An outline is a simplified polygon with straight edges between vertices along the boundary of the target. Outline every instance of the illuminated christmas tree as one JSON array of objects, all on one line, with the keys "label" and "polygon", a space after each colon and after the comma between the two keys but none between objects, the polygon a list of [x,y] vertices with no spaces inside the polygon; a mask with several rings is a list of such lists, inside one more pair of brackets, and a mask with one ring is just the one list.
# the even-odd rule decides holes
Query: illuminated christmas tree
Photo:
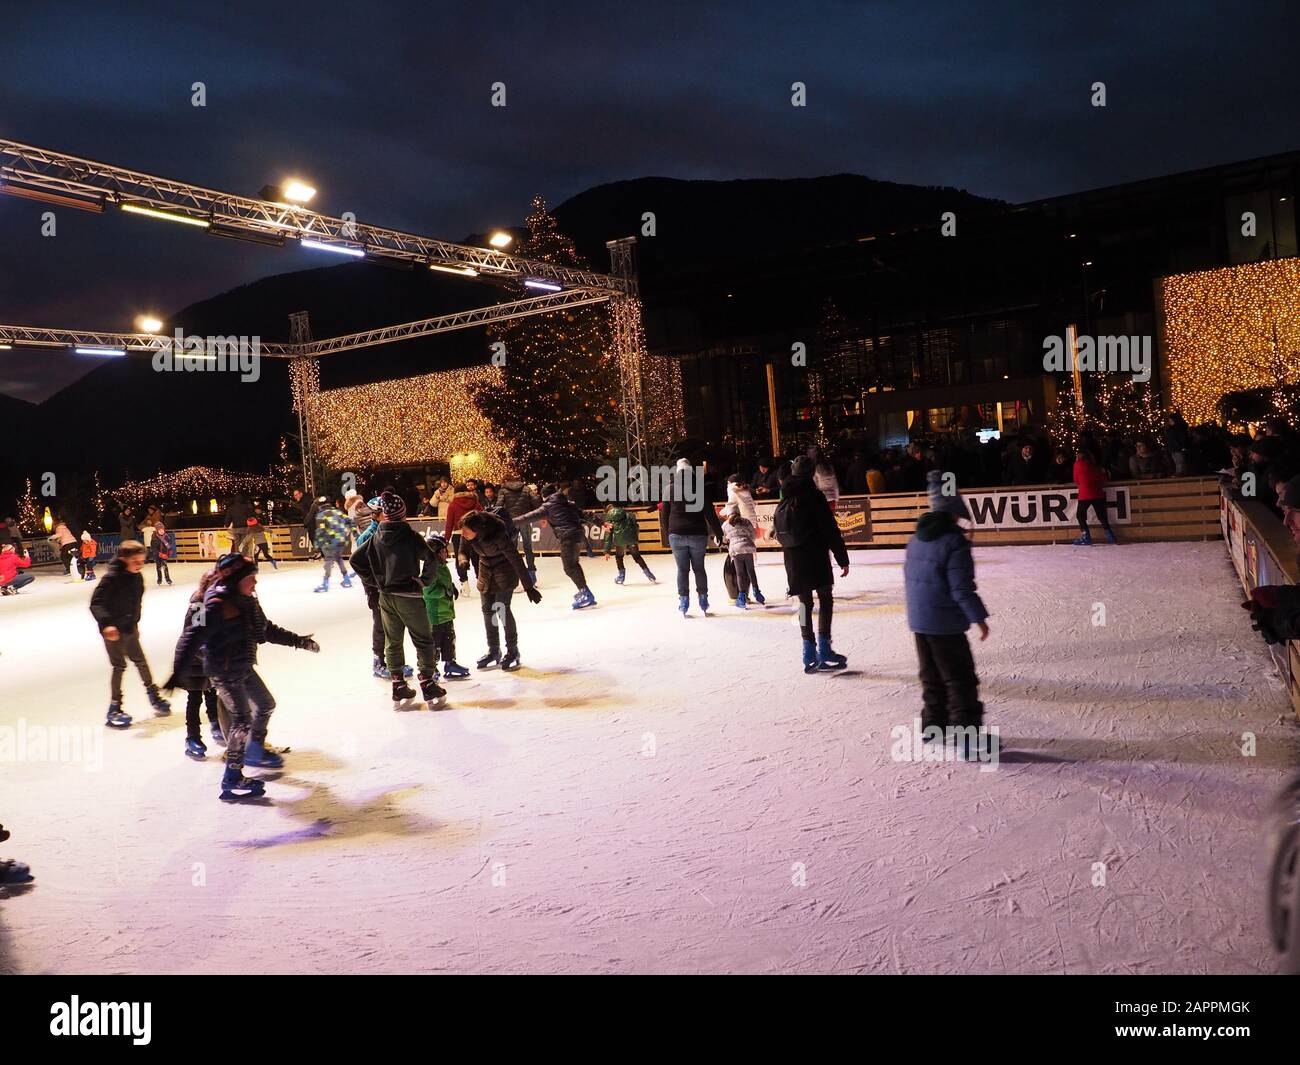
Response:
[{"label": "illuminated christmas tree", "polygon": [[[475,403],[505,441],[513,442],[511,455],[520,472],[531,478],[558,478],[575,465],[607,455],[619,427],[618,372],[611,354],[607,315],[602,307],[587,306],[513,321],[489,330],[489,342],[505,344],[502,384],[482,385],[475,392]],[[526,222],[528,234],[518,250],[524,257],[587,269],[571,241],[561,231],[539,195]]]},{"label": "illuminated christmas tree", "polygon": [[39,536],[45,533],[42,522],[43,514],[43,507],[38,503],[33,487],[31,479],[27,478],[25,484],[25,492],[18,502],[18,514],[19,528],[23,534],[30,536]]}]

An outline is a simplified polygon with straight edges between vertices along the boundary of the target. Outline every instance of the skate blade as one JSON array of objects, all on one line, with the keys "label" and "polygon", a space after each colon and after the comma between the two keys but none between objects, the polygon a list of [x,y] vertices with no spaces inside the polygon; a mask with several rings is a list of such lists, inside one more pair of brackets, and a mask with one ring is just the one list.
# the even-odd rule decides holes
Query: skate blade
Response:
[{"label": "skate blade", "polygon": [[269,803],[264,791],[249,793],[243,793],[222,790],[219,797],[222,802],[237,802],[242,803],[265,804]]}]

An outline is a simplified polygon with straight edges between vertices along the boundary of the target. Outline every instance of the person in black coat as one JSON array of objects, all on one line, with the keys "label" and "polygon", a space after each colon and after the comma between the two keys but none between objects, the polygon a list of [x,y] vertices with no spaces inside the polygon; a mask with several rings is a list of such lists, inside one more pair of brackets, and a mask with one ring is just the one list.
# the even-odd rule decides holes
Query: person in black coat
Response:
[{"label": "person in black coat", "polygon": [[517,472],[513,470],[508,470],[498,490],[497,495],[502,510],[509,515],[520,537],[526,565],[534,582],[536,581],[536,566],[531,537],[531,525],[521,520],[523,515],[542,505],[539,497],[528,489]]},{"label": "person in black coat", "polygon": [[[811,460],[802,457],[794,463],[791,475],[782,485],[783,499],[774,518],[774,532],[782,546],[789,594],[798,597],[805,672],[843,668],[848,660],[832,650],[831,642],[834,576],[829,562],[832,554],[841,568],[841,576],[848,576],[849,556],[836,520],[828,502],[813,480]],[[818,600],[817,633],[815,642],[812,624],[813,594]]]},{"label": "person in black coat", "polygon": [[138,628],[141,615],[144,583],[141,573],[146,560],[146,549],[142,543],[129,539],[120,543],[116,558],[108,565],[91,598],[90,610],[98,625],[111,665],[111,699],[106,718],[108,727],[125,728],[131,724],[132,718],[122,711],[122,681],[128,659],[136,666],[156,714],[162,717],[170,713],[170,705],[160,695],[141,647]]},{"label": "person in black coat", "polygon": [[[514,539],[501,517],[488,511],[476,511],[466,515],[461,527],[463,539],[477,556],[476,575],[489,652],[476,663],[478,669],[485,669],[497,661],[505,671],[517,670],[520,664],[516,622],[510,605],[514,590],[522,583],[530,603],[539,603],[542,597],[517,550]],[[504,632],[505,656],[501,657],[501,637]]]},{"label": "person in black coat", "polygon": [[521,524],[544,518],[548,521],[559,542],[564,571],[578,590],[574,597],[574,610],[596,605],[596,601],[588,586],[579,558],[586,541],[585,525],[582,512],[571,499],[571,484],[565,480],[557,486],[557,491],[546,498],[540,506],[519,516],[516,521]]},{"label": "person in black coat", "polygon": [[[201,738],[199,708],[206,705],[207,716],[214,742],[225,743],[219,720],[217,692],[206,672],[203,656],[195,655],[184,671],[173,678],[177,686],[187,692],[186,715],[186,737],[185,754],[196,760],[204,760],[207,749]],[[220,571],[215,567],[201,577],[198,587],[190,598],[182,633],[183,640],[186,632],[204,614],[195,608],[203,603],[208,589],[220,578]]]}]

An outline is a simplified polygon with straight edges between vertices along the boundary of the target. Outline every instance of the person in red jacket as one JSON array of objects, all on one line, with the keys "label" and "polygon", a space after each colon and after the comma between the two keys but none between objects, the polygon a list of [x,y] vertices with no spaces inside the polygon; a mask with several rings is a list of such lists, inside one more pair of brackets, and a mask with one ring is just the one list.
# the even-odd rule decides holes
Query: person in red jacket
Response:
[{"label": "person in red jacket", "polygon": [[1073,469],[1073,478],[1077,486],[1077,518],[1082,534],[1072,542],[1076,545],[1085,546],[1093,544],[1087,520],[1088,509],[1092,509],[1105,532],[1109,544],[1116,544],[1116,539],[1109,523],[1105,490],[1107,475],[1091,447],[1081,441]]},{"label": "person in red jacket", "polygon": [[[452,554],[456,561],[457,576],[464,594],[468,594],[468,563],[461,550],[461,536],[460,529],[463,518],[470,513],[483,510],[483,505],[477,493],[477,483],[471,480],[457,486],[448,506],[443,536],[452,544]],[[475,571],[477,577],[477,565]]]},{"label": "person in red jacket", "polygon": [[18,554],[13,543],[5,543],[0,549],[0,594],[11,595],[34,580],[30,574],[18,572],[31,566],[31,557],[26,554]]}]

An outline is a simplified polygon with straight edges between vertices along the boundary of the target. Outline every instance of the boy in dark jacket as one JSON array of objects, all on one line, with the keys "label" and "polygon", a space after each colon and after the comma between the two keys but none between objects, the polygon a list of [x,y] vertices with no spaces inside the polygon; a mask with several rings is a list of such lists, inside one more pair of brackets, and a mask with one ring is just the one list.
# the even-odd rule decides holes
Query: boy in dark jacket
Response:
[{"label": "boy in dark jacket", "polygon": [[392,489],[385,489],[377,499],[381,519],[378,529],[352,555],[353,568],[364,581],[375,586],[379,594],[379,606],[384,632],[385,661],[390,674],[395,709],[416,695],[404,679],[404,638],[409,631],[417,656],[417,676],[422,696],[431,709],[442,706],[447,692],[437,684],[437,653],[430,623],[423,599],[423,589],[433,580],[435,556],[424,540],[406,521],[407,508],[404,499]]},{"label": "boy in dark jacket", "polygon": [[426,537],[426,542],[434,554],[433,580],[424,586],[422,594],[429,619],[436,648],[443,664],[443,676],[450,679],[461,679],[469,676],[469,670],[455,661],[455,633],[454,629],[455,601],[459,594],[447,564],[448,544],[442,536],[430,532]]},{"label": "boy in dark jacket", "polygon": [[[813,460],[801,456],[792,466],[792,473],[781,484],[782,501],[774,517],[774,532],[782,547],[789,594],[798,597],[805,673],[845,668],[848,659],[833,650],[831,640],[834,577],[830,564],[832,554],[841,568],[841,576],[848,576],[849,556],[829,502],[813,480]],[[812,624],[813,594],[818,600],[817,633],[815,642]]]},{"label": "boy in dark jacket", "polygon": [[973,558],[969,542],[957,521],[971,516],[959,493],[945,494],[941,487],[942,472],[935,470],[928,477],[931,512],[922,516],[906,548],[904,574],[908,624],[915,635],[923,702],[921,722],[924,740],[938,737],[931,729],[980,728],[983,720],[983,706],[978,697],[978,679],[965,629],[976,624],[982,641],[988,637],[987,610],[977,594]]},{"label": "boy in dark jacket", "polygon": [[[518,670],[520,663],[515,619],[509,604],[514,591],[522,582],[528,599],[535,604],[542,598],[500,518],[484,512],[475,512],[466,516],[461,528],[462,537],[473,544],[478,561],[477,586],[480,594],[488,651],[476,664],[481,671],[498,661],[504,671]],[[501,629],[505,635],[505,657],[501,657]]]},{"label": "boy in dark jacket", "polygon": [[234,553],[222,556],[200,602],[190,604],[196,615],[186,626],[176,647],[172,675],[165,686],[171,690],[193,675],[196,659],[202,653],[203,668],[230,713],[225,769],[219,798],[226,801],[263,795],[264,782],[242,776],[244,764],[278,768],[284,764],[279,754],[265,748],[265,728],[276,702],[255,669],[259,643],[273,643],[318,653],[319,645],[310,637],[289,632],[268,620],[256,597],[257,564],[252,559]]},{"label": "boy in dark jacket", "polygon": [[607,560],[613,550],[617,568],[616,584],[623,585],[625,578],[624,553],[629,554],[651,583],[657,583],[655,577],[648,567],[639,551],[639,527],[636,519],[628,510],[610,503],[605,512],[604,556]]},{"label": "boy in dark jacket", "polygon": [[572,500],[570,482],[560,482],[556,492],[547,497],[540,506],[519,516],[518,522],[525,523],[542,518],[547,520],[559,542],[564,571],[578,590],[573,599],[573,609],[581,609],[596,605],[596,601],[587,584],[579,558],[586,541],[586,537],[582,512]]},{"label": "boy in dark jacket", "polygon": [[111,699],[106,718],[108,727],[125,728],[131,724],[132,718],[122,711],[122,680],[128,659],[135,665],[146,688],[150,703],[159,717],[170,714],[170,704],[160,696],[141,647],[138,628],[141,613],[144,582],[141,573],[146,560],[146,547],[138,541],[127,539],[120,544],[116,557],[109,565],[91,597],[90,610],[98,625],[111,665]]}]

